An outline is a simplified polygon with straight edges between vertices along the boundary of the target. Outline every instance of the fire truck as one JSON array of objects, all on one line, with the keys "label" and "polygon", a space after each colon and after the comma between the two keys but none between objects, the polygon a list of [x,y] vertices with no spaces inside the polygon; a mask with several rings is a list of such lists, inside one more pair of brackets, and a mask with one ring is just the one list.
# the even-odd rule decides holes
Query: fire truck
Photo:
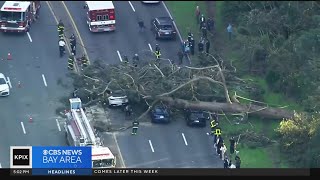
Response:
[{"label": "fire truck", "polygon": [[70,106],[70,111],[66,113],[67,117],[67,120],[64,127],[66,131],[66,137],[68,146],[88,146],[92,147],[92,168],[114,168],[116,164],[116,158],[108,147],[103,146],[101,139],[95,134],[93,128],[88,119],[82,107],[82,103],[80,98],[69,98]]},{"label": "fire truck", "polygon": [[32,23],[38,18],[39,12],[41,5],[40,6],[40,1],[5,1],[5,2],[1,8],[0,13],[0,31],[5,32],[28,32],[30,28]]},{"label": "fire truck", "polygon": [[90,31],[93,32],[115,31],[116,27],[115,26],[115,9],[112,1],[87,1],[84,3],[86,3],[84,7],[86,9],[87,17],[87,23]]}]

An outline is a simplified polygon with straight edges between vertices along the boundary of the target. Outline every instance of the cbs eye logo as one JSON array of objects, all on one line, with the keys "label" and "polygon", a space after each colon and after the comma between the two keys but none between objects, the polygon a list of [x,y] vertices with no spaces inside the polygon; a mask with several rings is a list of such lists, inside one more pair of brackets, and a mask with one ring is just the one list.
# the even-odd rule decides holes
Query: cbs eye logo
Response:
[{"label": "cbs eye logo", "polygon": [[13,149],[13,165],[16,166],[26,166],[30,165],[30,150],[28,149]]}]

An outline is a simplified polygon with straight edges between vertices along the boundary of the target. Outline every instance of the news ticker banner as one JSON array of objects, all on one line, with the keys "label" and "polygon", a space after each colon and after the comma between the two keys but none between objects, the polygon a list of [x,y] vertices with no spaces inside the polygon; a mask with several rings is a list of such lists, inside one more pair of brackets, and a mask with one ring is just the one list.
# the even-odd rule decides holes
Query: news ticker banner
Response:
[{"label": "news ticker banner", "polygon": [[[152,169],[148,168],[144,169],[138,168],[114,168],[112,169],[49,169],[0,169],[0,177],[7,175],[8,176],[36,176],[33,171],[40,171],[47,176],[82,176],[80,175],[89,176],[180,176],[243,176],[320,176],[320,169],[289,169],[285,168],[281,169],[274,169],[270,168],[264,169],[249,169],[245,168],[235,169],[229,169],[205,168],[207,169],[201,168],[197,169],[193,168],[180,168],[170,169],[166,168]],[[86,173],[78,174],[80,172],[84,172],[87,171]]]}]

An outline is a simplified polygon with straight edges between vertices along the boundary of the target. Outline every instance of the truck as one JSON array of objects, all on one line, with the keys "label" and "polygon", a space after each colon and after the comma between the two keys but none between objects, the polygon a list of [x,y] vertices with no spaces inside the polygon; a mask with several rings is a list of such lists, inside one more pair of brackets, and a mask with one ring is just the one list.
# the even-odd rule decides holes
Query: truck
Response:
[{"label": "truck", "polygon": [[115,31],[116,27],[115,26],[116,21],[115,18],[115,9],[112,1],[85,1],[85,4],[84,9],[86,9],[87,17],[87,24],[91,32],[100,32]]},{"label": "truck", "polygon": [[67,119],[64,126],[66,135],[67,144],[70,146],[87,146],[92,147],[92,168],[115,168],[116,164],[116,158],[108,147],[104,146],[102,142],[100,137],[97,136],[92,125],[88,119],[82,107],[82,103],[80,98],[69,98],[70,106],[70,111],[66,112]]},{"label": "truck", "polygon": [[41,6],[40,1],[5,1],[0,10],[0,31],[3,32],[28,32],[30,29],[32,23],[38,19],[40,8]]}]

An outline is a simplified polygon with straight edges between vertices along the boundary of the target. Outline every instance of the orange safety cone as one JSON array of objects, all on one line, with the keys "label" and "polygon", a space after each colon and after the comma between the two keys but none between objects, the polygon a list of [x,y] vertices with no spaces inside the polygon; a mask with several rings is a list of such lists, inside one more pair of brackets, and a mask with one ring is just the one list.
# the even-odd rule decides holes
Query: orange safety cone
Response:
[{"label": "orange safety cone", "polygon": [[11,53],[8,53],[7,61],[8,60],[12,60],[12,58]]},{"label": "orange safety cone", "polygon": [[29,120],[30,123],[34,122],[33,121],[32,117],[30,117]]}]

